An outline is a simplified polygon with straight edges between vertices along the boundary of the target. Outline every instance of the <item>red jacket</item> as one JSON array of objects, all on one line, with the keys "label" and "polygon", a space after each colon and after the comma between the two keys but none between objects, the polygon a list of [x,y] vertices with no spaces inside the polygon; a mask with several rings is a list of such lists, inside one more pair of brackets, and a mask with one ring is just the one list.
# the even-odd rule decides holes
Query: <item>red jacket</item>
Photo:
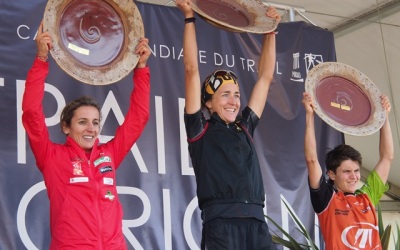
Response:
[{"label": "red jacket", "polygon": [[54,143],[50,141],[42,106],[45,79],[48,73],[48,64],[37,59],[28,73],[22,105],[23,112],[22,121],[28,135],[31,148],[36,159],[36,163],[43,175],[50,202],[51,249],[127,249],[122,229],[122,223],[123,211],[117,194],[116,183],[116,170],[143,130],[149,118],[150,86],[150,77],[149,68],[135,69],[133,77],[134,87],[130,99],[130,107],[123,124],[117,129],[114,139],[100,146],[98,138],[93,148],[89,159],[84,150],[72,139],[68,137],[64,145]]}]

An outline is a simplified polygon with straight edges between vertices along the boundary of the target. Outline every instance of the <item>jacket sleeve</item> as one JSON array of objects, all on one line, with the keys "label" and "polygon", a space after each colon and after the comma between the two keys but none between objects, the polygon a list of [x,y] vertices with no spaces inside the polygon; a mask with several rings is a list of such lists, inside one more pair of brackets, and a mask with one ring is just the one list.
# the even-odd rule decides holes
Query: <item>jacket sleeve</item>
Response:
[{"label": "jacket sleeve", "polygon": [[114,152],[114,160],[115,166],[117,169],[126,155],[140,136],[149,119],[150,97],[150,69],[146,67],[144,68],[135,68],[133,76],[134,87],[130,97],[130,106],[125,118],[124,122],[117,130],[114,139],[109,142],[107,146]]},{"label": "jacket sleeve", "polygon": [[45,80],[48,73],[48,63],[40,60],[36,58],[31,68],[28,73],[25,85],[25,89],[22,102],[22,121],[28,137],[31,148],[36,159],[36,163],[40,170],[43,170],[44,157],[46,153],[49,143],[50,144],[48,130],[45,123],[45,116],[44,116],[42,103],[44,95]]}]

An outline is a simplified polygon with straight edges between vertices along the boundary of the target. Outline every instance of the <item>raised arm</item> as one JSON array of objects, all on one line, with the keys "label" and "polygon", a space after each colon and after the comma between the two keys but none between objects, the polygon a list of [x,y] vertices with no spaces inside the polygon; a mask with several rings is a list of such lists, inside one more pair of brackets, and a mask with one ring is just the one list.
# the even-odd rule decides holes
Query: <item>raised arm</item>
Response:
[{"label": "raised arm", "polygon": [[313,100],[309,94],[305,92],[303,95],[303,99],[302,101],[305,108],[306,114],[305,141],[304,139],[304,151],[309,177],[309,183],[310,187],[314,189],[318,189],[320,185],[320,179],[322,175],[322,172],[320,164],[318,160],[316,141],[315,135],[314,114],[314,110],[315,106]]},{"label": "raised arm", "polygon": [[[149,119],[150,113],[150,69],[147,65],[147,61],[151,53],[148,43],[148,38],[140,38],[135,49],[135,54],[139,56],[138,62],[134,70],[133,77],[133,84],[134,86],[130,96],[130,100],[129,109],[122,124],[118,128],[114,137],[114,140],[109,141],[107,144],[111,148],[115,150],[114,159],[115,166],[118,168],[120,164],[123,160],[126,154],[141,135]],[[121,152],[125,152],[122,155]]]},{"label": "raised arm", "polygon": [[43,160],[48,152],[47,148],[51,144],[47,127],[45,123],[45,116],[43,112],[43,108],[42,101],[44,97],[45,80],[49,72],[47,60],[49,51],[52,47],[52,40],[50,36],[47,32],[43,32],[43,24],[41,23],[38,30],[37,36],[35,40],[37,49],[36,54],[37,55],[27,75],[22,103],[22,121],[28,136],[31,148],[37,160],[37,165],[41,170],[44,165]]},{"label": "raised arm", "polygon": [[[261,54],[259,60],[258,75],[258,79],[253,88],[251,96],[249,102],[248,106],[253,110],[258,117],[261,117],[261,115],[265,106],[267,99],[269,88],[272,81],[275,68],[276,58],[276,52],[275,33],[270,33],[268,34],[264,34],[262,47]],[[267,16],[275,19],[279,22],[281,18],[274,7],[269,7],[266,13]]]},{"label": "raised arm", "polygon": [[392,134],[388,116],[391,109],[391,105],[387,96],[383,95],[381,97],[381,103],[386,111],[386,119],[384,124],[380,130],[379,154],[380,158],[375,168],[375,170],[385,184],[387,180],[392,161],[394,157],[394,150]]},{"label": "raised arm", "polygon": [[[192,114],[200,110],[201,106],[201,87],[200,76],[198,66],[198,50],[196,38],[195,21],[187,22],[185,20],[185,24],[183,38],[183,52],[184,56],[185,78],[185,112],[188,114]],[[176,0],[177,7],[181,10],[183,14],[185,19],[194,17],[194,11],[191,9],[189,0]]]}]

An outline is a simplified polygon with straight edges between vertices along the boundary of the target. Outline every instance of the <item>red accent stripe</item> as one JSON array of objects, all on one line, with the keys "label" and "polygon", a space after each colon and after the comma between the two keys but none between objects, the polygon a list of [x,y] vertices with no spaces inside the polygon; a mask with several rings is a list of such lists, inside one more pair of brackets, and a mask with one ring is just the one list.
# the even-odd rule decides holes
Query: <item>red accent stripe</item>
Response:
[{"label": "red accent stripe", "polygon": [[209,123],[207,122],[202,132],[197,136],[191,139],[188,139],[189,144],[190,143],[194,142],[198,140],[203,136],[206,131],[208,127]]}]

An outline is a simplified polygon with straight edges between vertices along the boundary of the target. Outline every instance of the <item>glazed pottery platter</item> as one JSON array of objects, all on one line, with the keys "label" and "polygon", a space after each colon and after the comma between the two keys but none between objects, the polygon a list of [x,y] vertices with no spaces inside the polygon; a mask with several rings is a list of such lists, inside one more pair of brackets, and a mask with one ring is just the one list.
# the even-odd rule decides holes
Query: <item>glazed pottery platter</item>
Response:
[{"label": "glazed pottery platter", "polygon": [[53,42],[53,49],[49,52],[53,58],[62,69],[68,74],[81,82],[93,85],[106,85],[118,81],[130,73],[136,65],[139,59],[134,53],[135,48],[139,41],[140,37],[144,37],[144,29],[141,16],[133,0],[49,0],[46,6],[43,22],[44,30],[48,32],[52,38]]},{"label": "glazed pottery platter", "polygon": [[267,17],[265,14],[268,7],[258,0],[191,0],[191,8],[202,18],[209,23],[221,29],[233,32],[245,32],[262,34],[272,32],[277,28],[278,22],[274,19]]},{"label": "glazed pottery platter", "polygon": [[325,62],[317,65],[308,73],[305,85],[305,89],[313,98],[315,105],[315,111],[318,116],[328,124],[339,131],[351,135],[360,136],[364,136],[372,134],[378,131],[382,126],[386,118],[386,113],[380,102],[380,97],[381,93],[374,83],[360,71],[346,64],[335,62]]}]

